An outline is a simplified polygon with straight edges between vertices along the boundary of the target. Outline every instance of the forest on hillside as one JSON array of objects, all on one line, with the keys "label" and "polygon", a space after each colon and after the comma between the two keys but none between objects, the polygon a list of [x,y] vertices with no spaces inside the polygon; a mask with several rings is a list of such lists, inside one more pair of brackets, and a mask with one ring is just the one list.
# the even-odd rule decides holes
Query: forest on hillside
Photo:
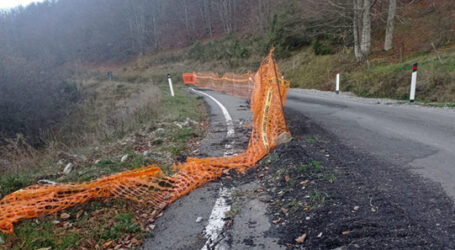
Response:
[{"label": "forest on hillside", "polygon": [[[54,127],[71,112],[71,106],[80,99],[79,90],[71,79],[81,73],[86,65],[124,62],[141,55],[154,53],[160,51],[197,45],[201,41],[234,35],[244,39],[254,36],[261,36],[260,50],[264,53],[272,46],[276,47],[278,57],[286,57],[292,51],[311,44],[316,54],[334,53],[338,48],[354,48],[356,60],[360,62],[367,61],[372,50],[393,50],[396,46],[395,54],[409,53],[425,46],[439,47],[451,41],[454,34],[452,13],[455,4],[449,0],[333,0],[327,1],[305,0],[79,0],[52,0],[0,12],[0,138],[14,137],[21,133],[34,145],[43,144],[43,135]],[[405,31],[393,32],[393,22],[410,23],[400,14],[404,11],[410,12],[414,9],[419,9],[417,15],[423,15],[427,12],[438,12],[437,18],[427,29],[432,34],[424,34],[419,42],[410,41],[410,45],[404,46]],[[399,37],[399,45],[394,42],[393,33]],[[241,52],[239,57],[247,57],[248,53]],[[227,57],[234,56],[230,51],[226,51]]]}]

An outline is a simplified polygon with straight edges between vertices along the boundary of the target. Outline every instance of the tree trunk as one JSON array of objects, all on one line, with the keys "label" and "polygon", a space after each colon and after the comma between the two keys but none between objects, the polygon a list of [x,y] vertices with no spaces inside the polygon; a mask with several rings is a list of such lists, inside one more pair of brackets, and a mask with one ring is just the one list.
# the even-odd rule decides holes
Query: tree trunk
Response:
[{"label": "tree trunk", "polygon": [[217,3],[218,13],[219,11],[221,21],[223,25],[225,33],[230,34],[232,31],[232,5],[231,0],[218,0]]},{"label": "tree trunk", "polygon": [[265,32],[266,32],[268,28],[268,24],[270,23],[271,11],[271,5],[270,0],[258,0],[256,8],[255,18],[260,31]]},{"label": "tree trunk", "polygon": [[369,0],[363,0],[362,17],[362,28],[361,47],[361,51],[363,58],[365,58],[370,54],[371,50],[371,1]]},{"label": "tree trunk", "polygon": [[360,47],[361,41],[360,31],[362,26],[362,24],[360,21],[361,12],[362,0],[354,0],[353,3],[353,9],[354,13],[353,18],[353,26],[354,46],[354,51],[357,61],[362,61],[363,57]]},{"label": "tree trunk", "polygon": [[189,13],[188,9],[188,5],[187,0],[183,0],[184,18],[185,23],[186,37],[187,41],[191,41],[192,39],[191,40],[192,35],[190,29]]},{"label": "tree trunk", "polygon": [[209,0],[202,0],[202,2],[200,8],[202,18],[204,21],[205,27],[208,32],[211,39],[213,37],[212,20],[212,14],[211,1]]},{"label": "tree trunk", "polygon": [[391,50],[393,48],[392,44],[393,38],[394,24],[394,20],[395,18],[397,5],[396,0],[389,0],[389,6],[387,22],[386,31],[385,37],[384,50],[387,51]]}]

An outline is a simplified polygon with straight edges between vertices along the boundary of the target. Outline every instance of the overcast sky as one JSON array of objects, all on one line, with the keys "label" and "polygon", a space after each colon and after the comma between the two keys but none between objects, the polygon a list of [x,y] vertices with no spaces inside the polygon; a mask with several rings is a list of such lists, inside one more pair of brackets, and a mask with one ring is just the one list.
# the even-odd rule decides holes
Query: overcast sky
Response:
[{"label": "overcast sky", "polygon": [[44,0],[0,0],[0,9],[7,9],[19,6],[19,5],[23,5],[24,7],[33,2],[41,2]]}]

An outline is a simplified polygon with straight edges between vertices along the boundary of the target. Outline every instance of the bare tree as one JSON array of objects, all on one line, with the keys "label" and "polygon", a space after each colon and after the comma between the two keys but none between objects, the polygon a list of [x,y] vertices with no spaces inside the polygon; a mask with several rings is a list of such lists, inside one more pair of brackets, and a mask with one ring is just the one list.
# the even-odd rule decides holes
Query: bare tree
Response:
[{"label": "bare tree", "polygon": [[371,9],[372,5],[370,0],[364,0],[364,3],[362,11],[362,32],[361,47],[361,51],[364,58],[368,56],[370,54],[371,50]]},{"label": "bare tree", "polygon": [[361,14],[362,7],[361,9],[362,0],[354,0],[353,3],[354,3],[353,8],[353,27],[354,47],[354,51],[356,59],[359,61],[363,59],[363,56],[360,48],[361,40],[361,24],[360,20]]},{"label": "bare tree", "polygon": [[397,5],[397,4],[396,0],[389,0],[389,5],[387,22],[386,27],[385,39],[384,48],[385,51],[388,51],[392,49],[393,45],[392,41],[393,41],[394,21],[396,13]]},{"label": "bare tree", "polygon": [[353,0],[353,25],[354,47],[355,56],[358,61],[365,60],[371,52],[371,10],[372,6],[377,2],[375,1],[371,2],[371,0]]},{"label": "bare tree", "polygon": [[205,24],[205,25],[210,37],[212,38],[213,36],[213,32],[212,13],[212,1],[210,0],[202,0],[200,7],[200,10],[202,18]]},{"label": "bare tree", "polygon": [[253,18],[255,19],[255,22],[258,27],[260,31],[265,31],[270,27],[268,27],[271,21],[273,15],[272,14],[272,4],[271,0],[257,0],[255,11],[253,14]]},{"label": "bare tree", "polygon": [[146,26],[147,26],[146,22],[144,4],[137,1],[130,0],[129,3],[129,8],[130,6],[128,18],[129,28],[131,34],[132,48],[133,50],[138,52],[141,54],[145,52],[146,44],[146,33],[147,35]]},{"label": "bare tree", "polygon": [[224,31],[226,33],[232,33],[234,30],[233,18],[234,4],[235,0],[217,0],[216,2],[216,6],[219,13],[220,19],[223,25]]}]

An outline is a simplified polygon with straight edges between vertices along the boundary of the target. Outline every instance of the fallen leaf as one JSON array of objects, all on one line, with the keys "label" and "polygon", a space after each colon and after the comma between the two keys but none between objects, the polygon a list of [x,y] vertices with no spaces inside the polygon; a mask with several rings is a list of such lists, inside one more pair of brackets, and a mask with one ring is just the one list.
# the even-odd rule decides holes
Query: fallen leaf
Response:
[{"label": "fallen leaf", "polygon": [[61,219],[65,220],[70,218],[70,215],[66,213],[62,213],[60,217]]},{"label": "fallen leaf", "polygon": [[282,208],[281,211],[286,214],[287,212],[288,214],[288,209],[284,208]]},{"label": "fallen leaf", "polygon": [[275,225],[276,224],[280,222],[281,222],[282,219],[280,218],[277,219],[272,221]]},{"label": "fallen leaf", "polygon": [[77,219],[78,219],[83,215],[84,211],[82,210],[81,210],[77,213],[76,218]]},{"label": "fallen leaf", "polygon": [[103,244],[103,248],[106,248],[110,246],[113,242],[112,240],[110,241],[109,241]]},{"label": "fallen leaf", "polygon": [[226,225],[228,228],[232,226],[233,222],[233,220],[229,220],[227,223],[227,225]]},{"label": "fallen leaf", "polygon": [[152,217],[156,217],[154,216],[156,215],[158,211],[156,210],[154,210],[151,214],[150,216]]},{"label": "fallen leaf", "polygon": [[290,178],[289,176],[285,176],[285,181],[288,182]]},{"label": "fallen leaf", "polygon": [[354,211],[358,211],[360,207],[358,206],[354,206],[353,210],[354,208]]},{"label": "fallen leaf", "polygon": [[300,185],[304,186],[305,185],[310,181],[308,180],[303,180],[305,181],[301,181],[300,184]]},{"label": "fallen leaf", "polygon": [[264,176],[264,174],[262,173],[256,176],[259,178],[265,177]]},{"label": "fallen leaf", "polygon": [[300,244],[302,244],[305,240],[307,235],[305,234],[302,235],[294,240],[296,241],[296,242]]},{"label": "fallen leaf", "polygon": [[343,231],[342,234],[345,235],[349,234],[353,231],[351,230],[346,230],[348,231]]}]

